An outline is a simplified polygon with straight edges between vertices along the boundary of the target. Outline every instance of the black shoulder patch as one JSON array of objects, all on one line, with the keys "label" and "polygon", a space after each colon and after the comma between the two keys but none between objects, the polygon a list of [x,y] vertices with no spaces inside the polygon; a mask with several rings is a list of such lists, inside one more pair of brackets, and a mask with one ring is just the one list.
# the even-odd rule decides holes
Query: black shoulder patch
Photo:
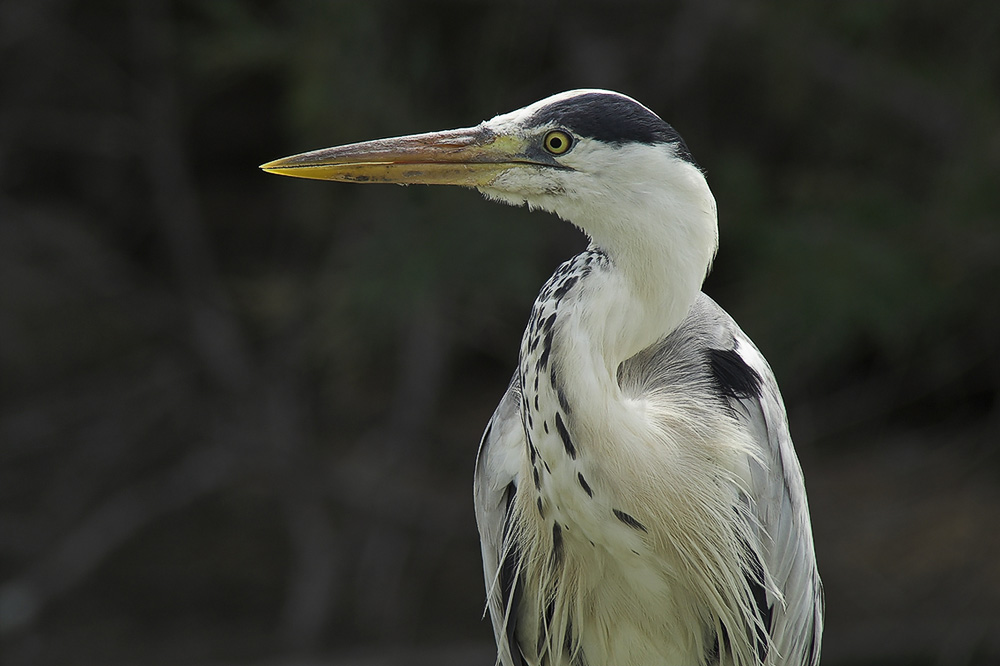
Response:
[{"label": "black shoulder patch", "polygon": [[633,142],[648,144],[675,144],[678,156],[697,167],[696,163],[682,138],[671,125],[640,104],[625,96],[599,92],[589,92],[552,103],[538,110],[532,120],[539,125],[550,123],[564,128],[577,135],[616,145]]},{"label": "black shoulder patch", "polygon": [[735,399],[744,399],[761,396],[762,378],[757,372],[746,363],[734,349],[727,350],[707,349],[707,355],[709,368],[719,393],[725,397]]}]

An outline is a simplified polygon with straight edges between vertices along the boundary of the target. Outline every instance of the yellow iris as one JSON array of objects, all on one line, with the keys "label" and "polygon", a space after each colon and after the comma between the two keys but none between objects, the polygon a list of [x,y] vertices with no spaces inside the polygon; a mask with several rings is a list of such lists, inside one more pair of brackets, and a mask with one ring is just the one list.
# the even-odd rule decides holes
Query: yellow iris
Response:
[{"label": "yellow iris", "polygon": [[543,145],[547,151],[555,155],[563,154],[568,151],[572,144],[572,139],[566,132],[559,130],[554,130],[547,133],[544,138]]}]

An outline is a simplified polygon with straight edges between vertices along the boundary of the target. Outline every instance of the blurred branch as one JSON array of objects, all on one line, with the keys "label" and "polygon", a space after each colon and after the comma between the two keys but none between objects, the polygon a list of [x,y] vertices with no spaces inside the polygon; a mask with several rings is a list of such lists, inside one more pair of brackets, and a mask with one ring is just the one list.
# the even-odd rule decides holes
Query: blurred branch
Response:
[{"label": "blurred branch", "polygon": [[143,124],[145,141],[139,152],[144,161],[152,190],[154,209],[168,248],[174,271],[187,305],[192,343],[215,380],[234,390],[245,385],[251,375],[251,365],[245,343],[236,321],[230,313],[218,280],[198,201],[198,195],[183,152],[185,145],[179,123],[179,100],[172,69],[173,43],[172,35],[173,23],[169,16],[165,0],[151,0],[131,5],[134,52],[137,72],[134,82],[136,101]]},{"label": "blurred branch", "polygon": [[429,488],[426,477],[405,469],[388,473],[381,458],[374,457],[335,462],[326,493],[351,515],[364,517],[366,521],[403,528],[441,537],[453,536],[462,526],[462,519],[471,515],[471,507],[455,503],[453,493]]},{"label": "blurred branch", "polygon": [[234,452],[228,442],[195,451],[173,466],[160,473],[125,487],[99,505],[24,572],[0,585],[0,635],[27,628],[53,599],[66,592],[97,568],[105,558],[142,528],[157,518],[187,505],[225,485],[232,477],[237,467]]},{"label": "blurred branch", "polygon": [[[365,522],[360,530],[361,542],[356,545],[360,558],[358,576],[362,593],[356,604],[363,624],[371,627],[380,640],[399,640],[404,627],[411,624],[407,611],[408,600],[397,591],[406,587],[405,573],[407,563],[413,559],[414,539],[403,529],[407,523],[420,526],[420,530],[451,534],[459,523],[453,502],[428,490],[427,471],[426,431],[436,413],[449,356],[447,335],[444,329],[440,294],[429,294],[417,303],[401,332],[399,370],[387,423],[362,440],[363,459],[377,467],[366,471],[366,476],[381,478],[378,482],[364,485],[357,483],[361,476],[340,474],[341,481],[334,486],[341,492],[341,500],[360,501],[380,515],[380,520]],[[384,454],[373,460],[369,451],[373,445],[384,450]]]},{"label": "blurred branch", "polygon": [[425,297],[415,304],[403,330],[399,346],[400,354],[400,373],[396,381],[391,410],[387,420],[387,442],[393,456],[407,459],[425,453],[426,432],[435,415],[447,369],[449,356],[449,338],[444,322],[442,295],[436,293]]},{"label": "blurred branch", "polygon": [[282,633],[285,643],[297,652],[317,650],[320,646],[321,640],[336,599],[342,596],[345,583],[342,562],[342,548],[335,533],[330,516],[319,499],[314,497],[304,497],[300,499],[287,499],[284,506],[293,557],[289,573],[282,619]]}]

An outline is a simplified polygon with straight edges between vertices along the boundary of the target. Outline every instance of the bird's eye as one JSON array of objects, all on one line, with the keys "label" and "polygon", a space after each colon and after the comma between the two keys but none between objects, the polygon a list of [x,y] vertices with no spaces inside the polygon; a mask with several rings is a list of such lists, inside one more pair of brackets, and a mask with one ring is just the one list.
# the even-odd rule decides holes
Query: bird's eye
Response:
[{"label": "bird's eye", "polygon": [[549,152],[555,155],[560,155],[566,153],[570,148],[572,144],[572,138],[566,132],[559,130],[552,130],[545,135],[543,143],[545,149]]}]

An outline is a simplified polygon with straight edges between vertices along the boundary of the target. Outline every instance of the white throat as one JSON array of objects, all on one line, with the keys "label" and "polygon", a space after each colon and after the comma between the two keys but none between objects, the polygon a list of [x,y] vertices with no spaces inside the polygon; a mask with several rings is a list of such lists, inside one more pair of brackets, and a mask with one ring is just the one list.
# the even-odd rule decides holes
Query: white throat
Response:
[{"label": "white throat", "polygon": [[581,311],[580,316],[595,319],[586,327],[595,333],[602,328],[608,338],[601,343],[614,366],[669,333],[681,323],[698,294],[718,245],[716,202],[700,169],[676,156],[670,146],[635,144],[614,147],[585,139],[581,140],[564,162],[574,170],[558,171],[551,178],[559,180],[546,191],[530,191],[538,184],[518,182],[526,177],[515,170],[494,182],[494,187],[483,190],[487,196],[551,211],[582,229],[609,258],[618,277],[604,286],[605,293],[592,295],[606,307]]}]

